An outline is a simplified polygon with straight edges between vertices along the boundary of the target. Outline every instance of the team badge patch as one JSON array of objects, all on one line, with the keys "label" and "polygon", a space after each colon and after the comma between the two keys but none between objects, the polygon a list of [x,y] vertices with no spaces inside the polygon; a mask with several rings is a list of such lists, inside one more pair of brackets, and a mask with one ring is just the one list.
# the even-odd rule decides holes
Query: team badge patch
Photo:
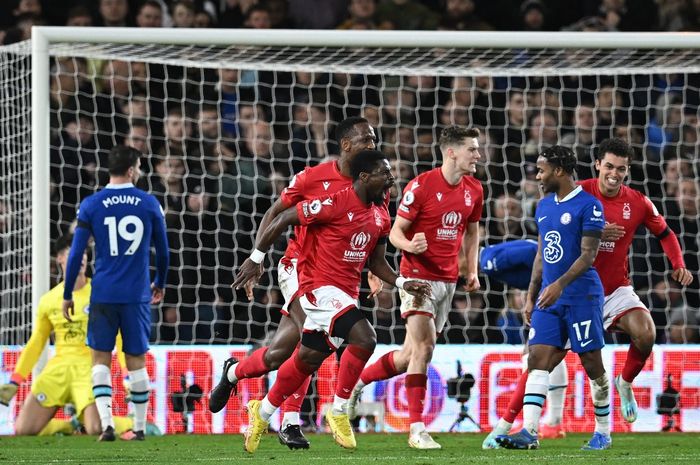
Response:
[{"label": "team badge patch", "polygon": [[310,213],[315,215],[319,213],[322,207],[321,201],[318,199],[314,199],[309,205],[309,209]]},{"label": "team badge patch", "polygon": [[570,213],[566,212],[561,215],[560,220],[561,224],[566,225],[570,223],[572,218]]},{"label": "team badge patch", "polygon": [[407,206],[412,204],[415,200],[415,196],[413,192],[411,191],[407,191],[404,195],[402,200],[403,204]]}]

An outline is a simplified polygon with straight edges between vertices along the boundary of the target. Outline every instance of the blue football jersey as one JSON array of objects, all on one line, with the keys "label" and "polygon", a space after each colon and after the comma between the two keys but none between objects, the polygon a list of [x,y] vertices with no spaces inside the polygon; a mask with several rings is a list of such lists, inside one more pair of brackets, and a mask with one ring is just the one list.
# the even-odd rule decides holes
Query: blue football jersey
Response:
[{"label": "blue football jersey", "polygon": [[500,281],[512,287],[520,289],[527,290],[530,282],[532,269],[537,250],[537,243],[530,240],[514,240],[492,245],[486,247],[480,252],[480,270],[490,278]]},{"label": "blue football jersey", "polygon": [[[566,272],[581,254],[581,240],[585,231],[602,231],[605,223],[602,203],[593,196],[583,191],[579,185],[569,195],[560,201],[555,200],[555,194],[548,195],[538,203],[535,216],[542,245],[541,251],[543,268],[542,289],[554,282]],[[562,303],[576,303],[583,296],[603,294],[602,284],[596,270],[592,267],[566,286],[557,302]]]},{"label": "blue football jersey", "polygon": [[154,282],[157,287],[164,288],[168,265],[168,247],[163,210],[155,197],[129,184],[111,185],[81,201],[78,215],[78,223],[70,252],[65,283],[64,298],[69,299],[80,267],[80,263],[90,235],[94,237],[95,249],[95,271],[92,282],[91,303],[134,303],[150,301],[151,297],[149,264],[151,244],[156,248],[156,274]]}]

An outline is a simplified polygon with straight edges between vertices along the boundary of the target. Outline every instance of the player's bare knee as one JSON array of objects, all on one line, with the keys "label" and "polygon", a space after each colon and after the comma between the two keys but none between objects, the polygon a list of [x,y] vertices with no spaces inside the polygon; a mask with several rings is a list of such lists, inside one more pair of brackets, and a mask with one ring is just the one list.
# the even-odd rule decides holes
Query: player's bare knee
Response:
[{"label": "player's bare knee", "polygon": [[434,345],[429,343],[423,343],[418,345],[418,346],[414,352],[413,358],[420,362],[429,363],[432,359],[433,354],[434,350]]},{"label": "player's bare knee", "polygon": [[291,348],[284,345],[278,344],[278,345],[270,345],[264,355],[264,362],[267,367],[271,370],[275,370],[279,368],[285,360],[286,361],[291,356],[297,344],[292,345]]},{"label": "player's bare knee", "polygon": [[97,421],[86,421],[84,425],[85,431],[88,435],[98,435],[102,433],[101,426],[99,420]]},{"label": "player's bare knee", "polygon": [[647,356],[652,352],[655,340],[655,331],[650,332],[645,332],[632,339],[632,342],[642,355]]}]

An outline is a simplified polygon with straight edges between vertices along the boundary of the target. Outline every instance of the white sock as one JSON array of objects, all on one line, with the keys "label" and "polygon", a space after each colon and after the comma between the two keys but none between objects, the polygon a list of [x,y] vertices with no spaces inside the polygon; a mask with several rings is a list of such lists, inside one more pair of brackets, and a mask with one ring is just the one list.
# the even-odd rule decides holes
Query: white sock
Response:
[{"label": "white sock", "polygon": [[286,428],[289,425],[300,425],[300,417],[299,412],[285,412],[283,418],[282,425],[282,429]]},{"label": "white sock", "polygon": [[549,390],[547,394],[547,409],[545,417],[545,424],[552,426],[556,426],[562,423],[564,403],[568,384],[568,371],[565,360],[555,367],[549,375]]},{"label": "white sock", "polygon": [[549,385],[549,373],[545,370],[531,370],[526,385],[523,406],[523,426],[526,431],[535,436],[537,435],[539,421],[546,397]]},{"label": "white sock", "polygon": [[279,407],[275,406],[269,401],[266,395],[261,402],[261,407],[259,413],[261,418],[266,421],[269,422],[271,418]]},{"label": "white sock", "polygon": [[112,412],[112,382],[111,371],[109,367],[101,364],[97,364],[92,367],[92,374],[93,394],[95,398],[95,402],[101,422],[101,426],[103,431],[110,426],[114,429],[114,424]]},{"label": "white sock", "polygon": [[410,427],[409,432],[410,430],[410,435],[418,434],[421,432],[426,430],[425,424],[422,422],[411,423]]},{"label": "white sock", "polygon": [[606,372],[602,376],[594,380],[590,380],[591,395],[593,402],[595,413],[595,431],[600,433],[606,436],[610,436],[610,420],[609,416],[610,410],[610,397],[609,380]]},{"label": "white sock", "polygon": [[234,363],[236,364],[231,365],[227,371],[226,376],[229,382],[234,383],[238,381],[238,380],[235,374],[235,369],[238,363]]},{"label": "white sock", "polygon": [[343,414],[347,414],[347,409],[348,399],[344,399],[339,397],[340,396],[335,395],[332,407],[332,413],[335,415]]},{"label": "white sock", "polygon": [[500,418],[495,428],[494,429],[495,435],[503,435],[508,434],[513,424],[509,422],[502,418]]},{"label": "white sock", "polygon": [[150,384],[148,374],[146,368],[133,371],[129,371],[129,375],[131,386],[131,398],[134,408],[133,431],[145,431],[147,410],[150,391]]}]

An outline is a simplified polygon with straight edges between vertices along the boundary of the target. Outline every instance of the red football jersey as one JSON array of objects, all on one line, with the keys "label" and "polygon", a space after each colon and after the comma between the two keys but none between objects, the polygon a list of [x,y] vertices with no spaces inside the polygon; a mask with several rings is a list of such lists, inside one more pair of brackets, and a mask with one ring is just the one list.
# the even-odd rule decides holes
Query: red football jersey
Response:
[{"label": "red football jersey", "polygon": [[424,232],[429,246],[424,253],[416,255],[403,251],[400,269],[402,276],[436,281],[453,282],[458,279],[458,255],[467,223],[479,222],[482,214],[483,190],[480,181],[471,176],[463,176],[461,182],[455,186],[448,184],[439,167],[418,176],[406,186],[397,214],[413,223],[405,235],[410,241],[415,233]]},{"label": "red football jersey", "polygon": [[[352,186],[352,179],[341,174],[335,161],[329,161],[313,167],[308,167],[294,176],[289,185],[281,192],[281,201],[288,208],[303,201],[317,198],[324,195],[331,195]],[[305,227],[296,226],[294,230],[294,234],[289,240],[283,259],[283,263],[299,256],[304,239]]]},{"label": "red football jersey", "polygon": [[605,197],[600,191],[597,178],[592,178],[579,183],[585,191],[593,195],[600,200],[603,206],[606,223],[614,223],[624,227],[625,231],[624,236],[616,241],[601,241],[599,249],[594,265],[600,276],[606,297],[615,291],[618,287],[630,285],[628,255],[635,232],[640,225],[644,225],[653,235],[660,235],[667,227],[666,221],[649,199],[642,193],[623,185],[616,197]]},{"label": "red football jersey", "polygon": [[380,238],[388,236],[392,222],[385,206],[372,205],[368,206],[363,203],[351,187],[331,195],[311,200],[306,200],[296,205],[298,215],[302,224],[306,229],[298,264],[300,291],[307,292],[325,285],[331,285],[339,288],[354,298],[358,297],[362,270]]}]

